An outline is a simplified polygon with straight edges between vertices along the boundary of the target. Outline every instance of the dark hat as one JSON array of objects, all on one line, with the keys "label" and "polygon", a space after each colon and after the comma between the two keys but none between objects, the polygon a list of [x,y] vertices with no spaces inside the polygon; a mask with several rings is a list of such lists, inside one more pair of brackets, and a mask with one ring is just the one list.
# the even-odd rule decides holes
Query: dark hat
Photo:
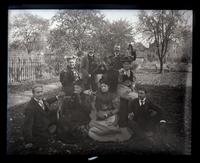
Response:
[{"label": "dark hat", "polygon": [[78,51],[77,54],[78,57],[83,56],[84,53],[82,51]]},{"label": "dark hat", "polygon": [[78,57],[74,55],[66,56],[68,55],[64,56],[64,57],[67,61],[74,60],[75,60],[75,62]]},{"label": "dark hat", "polygon": [[104,83],[108,85],[110,84],[110,83],[106,76],[102,76],[102,77],[99,81],[100,84]]}]

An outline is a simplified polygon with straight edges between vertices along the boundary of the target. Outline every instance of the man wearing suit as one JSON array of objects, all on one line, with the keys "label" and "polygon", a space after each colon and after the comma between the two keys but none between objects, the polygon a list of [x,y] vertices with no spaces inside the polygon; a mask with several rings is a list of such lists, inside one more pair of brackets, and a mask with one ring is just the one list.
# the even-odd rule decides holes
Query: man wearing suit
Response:
[{"label": "man wearing suit", "polygon": [[95,71],[98,67],[98,63],[96,62],[98,62],[93,49],[91,48],[90,47],[88,54],[82,57],[81,60],[81,66],[80,64],[81,73],[83,74],[83,78],[84,78],[86,82],[85,85],[86,89],[90,89],[90,88],[94,91],[98,90],[97,89],[97,86],[95,82]]},{"label": "man wearing suit", "polygon": [[156,106],[147,98],[146,93],[147,93],[145,89],[143,88],[138,88],[138,98],[135,99],[129,102],[128,109],[129,114],[128,115],[129,122],[129,126],[135,133],[137,135],[140,137],[145,138],[152,138],[157,132],[159,128],[164,128],[166,121],[164,118],[164,113],[161,109]]},{"label": "man wearing suit", "polygon": [[[27,105],[24,112],[25,116],[25,118],[23,128],[23,135],[25,143],[27,148],[34,146],[37,148],[38,147],[43,147],[48,144],[48,139],[50,135],[50,132],[54,132],[52,131],[56,129],[56,125],[55,127],[57,117],[56,114],[56,110],[50,110],[49,108],[50,104],[51,104],[57,100],[61,95],[46,99],[42,98],[43,94],[43,86],[39,84],[35,84],[32,89],[33,96]],[[54,129],[52,128],[54,123]]]},{"label": "man wearing suit", "polygon": [[118,71],[121,67],[122,69],[122,64],[121,60],[122,54],[120,52],[120,47],[121,49],[120,45],[116,45],[114,46],[114,50],[113,54],[107,57],[106,62],[108,66],[108,67],[110,70],[114,70]]}]

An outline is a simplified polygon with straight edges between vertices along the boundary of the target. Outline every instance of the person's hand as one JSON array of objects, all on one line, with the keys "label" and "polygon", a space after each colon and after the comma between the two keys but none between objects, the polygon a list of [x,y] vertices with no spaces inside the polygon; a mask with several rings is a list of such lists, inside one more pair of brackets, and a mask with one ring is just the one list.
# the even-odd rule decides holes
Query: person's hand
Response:
[{"label": "person's hand", "polygon": [[122,76],[125,72],[123,68],[122,67],[119,71],[119,72]]},{"label": "person's hand", "polygon": [[56,96],[58,100],[64,97],[65,95],[66,94],[62,91]]},{"label": "person's hand", "polygon": [[113,115],[113,113],[114,112],[110,111],[107,113],[108,117],[109,117]]},{"label": "person's hand", "polygon": [[133,112],[128,114],[128,118],[129,120],[133,120],[134,114]]},{"label": "person's hand", "polygon": [[28,148],[32,148],[33,144],[31,143],[27,143],[29,144],[25,144],[25,148],[28,149]]},{"label": "person's hand", "polygon": [[159,129],[161,134],[166,134],[167,132],[167,124],[165,120],[161,120],[159,124]]},{"label": "person's hand", "polygon": [[87,95],[92,95],[93,94],[92,90],[85,90],[83,93]]},{"label": "person's hand", "polygon": [[75,94],[79,94],[83,91],[82,90],[81,86],[77,85],[74,85],[74,92]]}]

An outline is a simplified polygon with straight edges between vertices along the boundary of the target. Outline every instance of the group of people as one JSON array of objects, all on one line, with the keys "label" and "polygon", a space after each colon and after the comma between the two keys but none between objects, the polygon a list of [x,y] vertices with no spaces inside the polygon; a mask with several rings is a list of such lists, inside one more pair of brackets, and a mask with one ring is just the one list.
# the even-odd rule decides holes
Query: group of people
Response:
[{"label": "group of people", "polygon": [[[126,141],[137,135],[142,138],[152,138],[166,122],[166,121],[163,111],[152,103],[148,98],[145,88],[137,86],[133,65],[136,58],[136,54],[131,44],[128,47],[127,54],[120,54],[120,46],[116,45],[114,48],[114,53],[98,63],[95,57],[94,50],[90,49],[87,55],[85,55],[80,58],[73,56],[66,58],[67,62],[67,66],[60,74],[60,80],[63,92],[61,92],[58,96],[46,99],[43,98],[43,89],[42,85],[37,84],[32,88],[33,97],[28,104],[25,110],[25,119],[23,131],[26,147],[32,146],[34,144],[41,146],[43,144],[48,146],[48,137],[49,133],[56,132],[57,137],[64,142],[69,143],[75,143],[81,140],[85,137],[101,142],[121,142]],[[56,101],[58,99],[58,109],[54,110],[49,109],[50,104]],[[77,59],[80,59],[80,64],[77,66]]]}]

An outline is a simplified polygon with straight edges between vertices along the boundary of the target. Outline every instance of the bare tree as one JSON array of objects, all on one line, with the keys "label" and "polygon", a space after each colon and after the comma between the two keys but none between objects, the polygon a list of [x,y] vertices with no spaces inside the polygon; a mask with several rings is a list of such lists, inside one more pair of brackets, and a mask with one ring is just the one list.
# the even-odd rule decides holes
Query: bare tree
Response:
[{"label": "bare tree", "polygon": [[151,11],[145,12],[147,11],[141,11],[139,15],[139,23],[137,28],[139,32],[140,32],[145,36],[146,36],[148,41],[153,41],[156,46],[156,53],[158,57],[160,64],[160,69],[159,73],[163,73],[163,62],[164,58],[166,55],[168,48],[169,41],[175,39],[176,37],[176,31],[177,27],[181,24],[182,20],[182,15],[180,11],[174,10],[154,10],[156,11]]}]

